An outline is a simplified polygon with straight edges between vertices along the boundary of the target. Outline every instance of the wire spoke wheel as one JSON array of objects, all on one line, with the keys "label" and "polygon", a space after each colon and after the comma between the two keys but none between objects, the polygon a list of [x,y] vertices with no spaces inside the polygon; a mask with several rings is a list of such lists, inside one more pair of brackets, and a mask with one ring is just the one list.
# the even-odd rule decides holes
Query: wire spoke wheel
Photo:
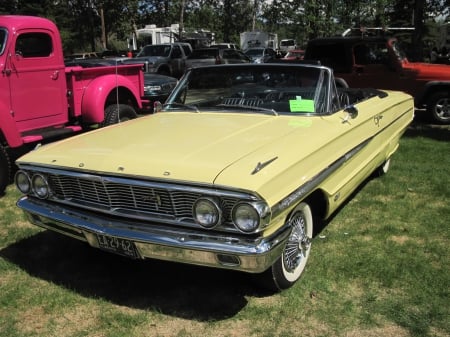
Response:
[{"label": "wire spoke wheel", "polygon": [[279,291],[291,287],[301,276],[305,268],[310,253],[313,230],[313,218],[310,206],[307,203],[303,202],[295,207],[287,221],[287,225],[289,225],[291,229],[290,233],[282,253],[280,257],[275,262],[267,271],[259,276],[260,283],[266,288],[275,291]]}]

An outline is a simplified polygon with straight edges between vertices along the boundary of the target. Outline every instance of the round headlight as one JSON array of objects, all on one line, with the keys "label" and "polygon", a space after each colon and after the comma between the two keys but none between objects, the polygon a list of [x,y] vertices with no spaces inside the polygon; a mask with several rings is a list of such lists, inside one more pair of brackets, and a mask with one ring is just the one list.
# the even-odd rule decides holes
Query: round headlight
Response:
[{"label": "round headlight", "polygon": [[36,195],[37,196],[42,199],[47,198],[49,194],[49,187],[47,181],[43,175],[39,174],[35,174],[32,178],[32,186],[33,190]]},{"label": "round headlight", "polygon": [[193,206],[193,216],[197,223],[206,228],[211,228],[219,224],[222,220],[222,212],[218,204],[215,200],[208,198],[202,198],[197,199]]},{"label": "round headlight", "polygon": [[251,232],[257,229],[259,225],[260,221],[260,217],[258,211],[250,204],[245,203],[241,203],[236,205],[233,209],[232,214],[232,218],[235,225],[242,231],[247,232]]},{"label": "round headlight", "polygon": [[21,193],[28,194],[31,190],[31,183],[28,174],[23,171],[19,170],[16,174],[15,177],[15,183],[17,187]]}]

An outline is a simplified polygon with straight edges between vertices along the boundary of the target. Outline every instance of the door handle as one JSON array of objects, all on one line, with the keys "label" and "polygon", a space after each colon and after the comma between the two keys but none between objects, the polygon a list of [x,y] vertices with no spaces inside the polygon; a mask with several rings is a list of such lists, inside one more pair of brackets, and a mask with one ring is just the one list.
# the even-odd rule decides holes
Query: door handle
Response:
[{"label": "door handle", "polygon": [[56,71],[51,75],[51,79],[53,80],[57,80],[59,77],[59,72],[58,70]]}]

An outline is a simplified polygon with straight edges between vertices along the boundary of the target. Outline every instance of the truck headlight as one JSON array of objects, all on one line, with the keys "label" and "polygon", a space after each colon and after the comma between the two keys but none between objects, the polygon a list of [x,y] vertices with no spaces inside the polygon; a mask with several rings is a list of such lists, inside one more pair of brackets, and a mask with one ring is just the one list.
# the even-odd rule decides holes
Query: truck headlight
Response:
[{"label": "truck headlight", "polygon": [[206,228],[212,228],[218,224],[222,222],[222,212],[220,207],[218,201],[212,198],[204,197],[200,197],[202,198],[197,199],[193,206],[193,216],[197,223]]},{"label": "truck headlight", "polygon": [[48,183],[46,179],[43,175],[39,174],[34,174],[32,178],[31,179],[32,188],[37,197],[44,199],[48,197],[50,193],[50,189]]},{"label": "truck headlight", "polygon": [[30,193],[31,189],[31,181],[29,176],[25,171],[19,170],[15,175],[15,184],[20,192],[24,194],[26,194]]}]

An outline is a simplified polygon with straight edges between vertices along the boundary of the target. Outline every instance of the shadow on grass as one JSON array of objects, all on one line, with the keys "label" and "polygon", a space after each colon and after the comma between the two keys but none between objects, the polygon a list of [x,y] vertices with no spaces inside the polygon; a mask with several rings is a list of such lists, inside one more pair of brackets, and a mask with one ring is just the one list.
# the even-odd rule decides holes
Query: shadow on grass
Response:
[{"label": "shadow on grass", "polygon": [[229,319],[247,305],[246,296],[265,296],[269,295],[256,287],[249,274],[232,271],[200,267],[155,260],[132,260],[92,248],[85,243],[49,231],[45,231],[15,243],[1,250],[0,256],[17,265],[31,275],[74,291],[86,297],[101,298],[116,304],[144,310],[154,310],[168,315],[201,321]]},{"label": "shadow on grass", "polygon": [[439,141],[450,141],[450,125],[437,125],[420,123],[415,121],[408,128],[405,133],[404,137],[423,137],[433,139]]}]

